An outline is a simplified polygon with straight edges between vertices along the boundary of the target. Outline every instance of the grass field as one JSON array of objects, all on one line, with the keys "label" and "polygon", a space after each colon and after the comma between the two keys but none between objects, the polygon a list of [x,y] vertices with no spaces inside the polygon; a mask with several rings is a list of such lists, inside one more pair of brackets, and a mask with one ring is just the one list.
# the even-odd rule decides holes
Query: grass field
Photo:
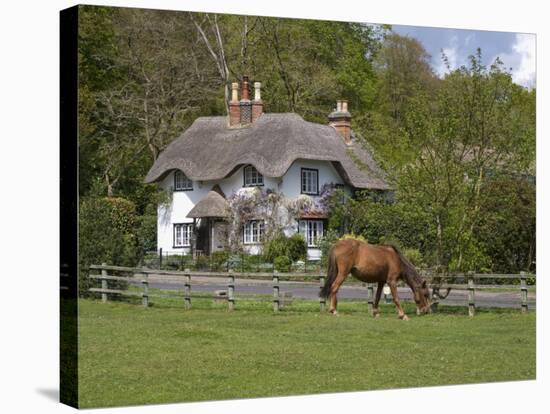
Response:
[{"label": "grass field", "polygon": [[340,316],[318,313],[318,302],[300,301],[274,315],[268,302],[239,302],[235,312],[227,312],[225,304],[214,304],[207,299],[194,300],[193,309],[185,311],[179,299],[157,299],[149,309],[125,302],[102,303],[94,300],[80,300],[79,369],[81,407],[111,406],[289,395],[482,382],[535,379],[535,313],[522,314],[516,310],[479,311],[475,318],[469,318],[464,308],[441,307],[440,314],[416,317],[410,303],[406,308],[412,320],[406,322],[398,320],[393,306],[383,305],[381,317],[377,319],[367,316],[365,302],[340,302]]}]

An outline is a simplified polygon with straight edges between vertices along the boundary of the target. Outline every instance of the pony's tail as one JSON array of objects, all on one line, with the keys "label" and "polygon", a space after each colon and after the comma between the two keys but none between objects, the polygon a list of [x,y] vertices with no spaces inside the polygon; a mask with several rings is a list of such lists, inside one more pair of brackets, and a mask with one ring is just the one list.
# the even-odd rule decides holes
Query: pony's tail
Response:
[{"label": "pony's tail", "polygon": [[319,296],[326,299],[329,295],[330,289],[336,278],[338,272],[337,271],[336,257],[334,256],[332,248],[329,254],[329,260],[327,273],[327,277],[325,283],[320,292]]}]

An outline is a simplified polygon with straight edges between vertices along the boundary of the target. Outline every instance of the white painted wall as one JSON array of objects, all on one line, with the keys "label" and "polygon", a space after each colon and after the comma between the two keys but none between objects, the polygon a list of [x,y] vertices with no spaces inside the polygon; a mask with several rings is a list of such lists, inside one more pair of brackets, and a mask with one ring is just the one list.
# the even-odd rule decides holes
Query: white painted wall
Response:
[{"label": "white painted wall", "polygon": [[[192,208],[207,195],[214,185],[218,184],[227,197],[238,191],[248,191],[252,189],[243,187],[243,168],[241,167],[232,175],[222,180],[193,182],[193,191],[174,191],[171,204],[166,206],[160,205],[158,209],[157,234],[157,247],[162,248],[164,252],[182,254],[182,251],[188,255],[190,248],[173,248],[173,223],[192,223],[193,219],[186,217]],[[307,168],[318,169],[319,181],[319,190],[326,184],[345,184],[333,166],[331,162],[306,160],[299,159],[294,162],[283,177],[264,177],[264,189],[271,189],[281,192],[288,198],[294,198],[301,195],[301,168]],[[165,190],[170,190],[174,184],[174,174],[172,171],[158,184]],[[309,248],[307,253],[310,259],[320,259],[320,250]],[[261,245],[245,245],[245,249],[254,254],[258,254],[261,250]],[[294,223],[285,230],[285,234],[290,235],[298,232],[298,223]],[[350,187],[344,186],[348,191]]]},{"label": "white painted wall", "polygon": [[319,189],[320,191],[324,184],[344,184],[344,182],[334,167],[331,162],[298,159],[294,162],[282,178],[278,188],[278,190],[290,198],[296,197],[301,194],[301,168],[318,169],[319,185]]}]

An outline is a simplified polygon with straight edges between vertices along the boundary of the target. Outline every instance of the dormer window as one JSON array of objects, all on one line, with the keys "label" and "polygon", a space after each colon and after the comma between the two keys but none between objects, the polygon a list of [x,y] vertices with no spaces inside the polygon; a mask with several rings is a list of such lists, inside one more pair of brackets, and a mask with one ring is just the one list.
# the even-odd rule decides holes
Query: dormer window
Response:
[{"label": "dormer window", "polygon": [[193,190],[193,182],[184,175],[180,170],[176,170],[174,174],[174,191],[189,191]]},{"label": "dormer window", "polygon": [[264,184],[263,177],[257,170],[254,166],[250,165],[249,165],[245,167],[244,168],[244,186],[246,187],[257,186],[263,186]]},{"label": "dormer window", "polygon": [[314,169],[302,168],[301,171],[301,194],[318,195],[319,193],[318,170]]}]

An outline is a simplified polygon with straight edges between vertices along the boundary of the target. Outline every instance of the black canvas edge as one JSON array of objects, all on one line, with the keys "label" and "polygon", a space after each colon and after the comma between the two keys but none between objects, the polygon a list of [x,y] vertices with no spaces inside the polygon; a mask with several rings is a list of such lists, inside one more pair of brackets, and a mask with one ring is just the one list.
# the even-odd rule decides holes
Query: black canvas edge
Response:
[{"label": "black canvas edge", "polygon": [[78,5],[60,11],[60,152],[60,341],[60,402],[78,409],[78,268],[78,130]]}]

